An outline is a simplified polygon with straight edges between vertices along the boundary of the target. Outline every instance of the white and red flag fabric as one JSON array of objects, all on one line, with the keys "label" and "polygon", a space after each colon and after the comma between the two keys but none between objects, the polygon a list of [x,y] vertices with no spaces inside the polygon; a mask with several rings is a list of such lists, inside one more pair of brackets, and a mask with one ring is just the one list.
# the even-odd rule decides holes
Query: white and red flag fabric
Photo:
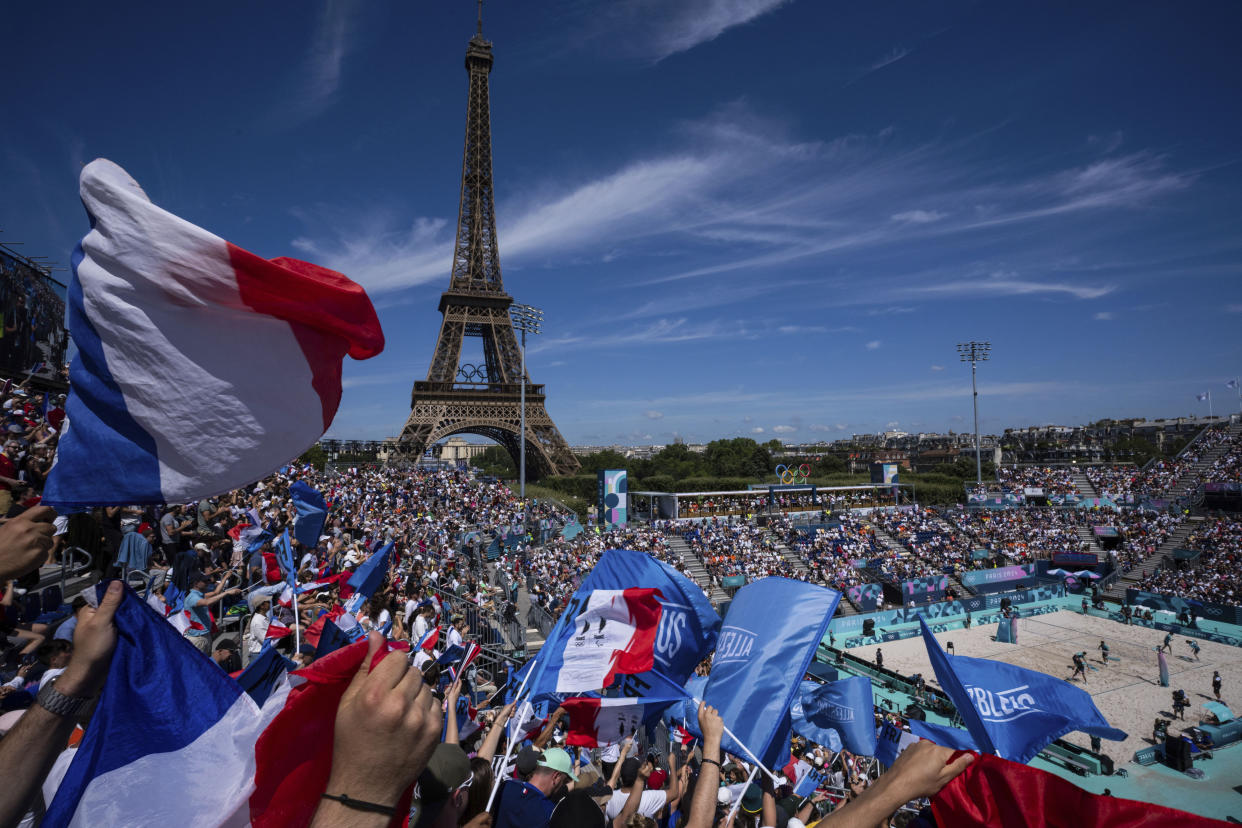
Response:
[{"label": "white and red flag fabric", "polygon": [[265,640],[275,640],[283,638],[293,634],[293,629],[288,626],[276,617],[272,617],[269,623],[266,634]]},{"label": "white and red flag fabric", "polygon": [[[342,696],[369,650],[365,640],[332,652],[265,691],[261,703],[180,635],[129,589],[115,616],[119,634],[107,684],[100,696],[92,722],[62,778],[50,781],[44,792],[50,804],[43,824],[56,826],[246,824],[262,828],[310,824],[330,775],[336,712]],[[411,789],[396,803],[399,814],[409,811]],[[151,796],[151,790],[176,791],[176,796]],[[386,644],[375,658],[383,658],[388,651]]]},{"label": "white and red flag fabric", "polygon": [[634,733],[642,723],[648,708],[642,698],[606,698],[581,696],[564,699],[560,704],[569,714],[569,726],[566,738],[566,745],[585,747],[599,747],[619,743]]},{"label": "white and red flag fabric", "polygon": [[618,674],[644,673],[653,669],[656,632],[662,611],[660,590],[652,588],[632,588],[621,590],[593,590],[583,608],[563,635],[545,645],[547,660],[534,681],[533,694],[587,692],[609,687]]},{"label": "white and red flag fabric", "polygon": [[383,351],[384,338],[376,312],[364,289],[341,274],[294,258],[263,259],[155,205],[130,174],[111,161],[96,159],[82,168],[79,192],[91,226],[73,254],[67,301],[68,324],[79,353],[71,363],[67,417],[42,502],[62,508],[122,504],[183,503],[232,490],[268,475],[315,443],[331,424],[342,396],[342,358],[367,359]]}]

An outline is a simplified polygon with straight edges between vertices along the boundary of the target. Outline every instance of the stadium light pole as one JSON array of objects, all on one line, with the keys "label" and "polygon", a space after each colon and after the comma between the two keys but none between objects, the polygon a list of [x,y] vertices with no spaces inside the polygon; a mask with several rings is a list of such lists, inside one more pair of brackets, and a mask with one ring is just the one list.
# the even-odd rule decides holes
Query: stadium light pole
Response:
[{"label": "stadium light pole", "polygon": [[520,453],[519,465],[520,499],[525,501],[526,469],[526,418],[525,393],[527,381],[525,366],[526,338],[527,333],[540,334],[543,318],[543,311],[530,305],[515,303],[510,308],[510,316],[514,326],[521,334],[520,421]]},{"label": "stadium light pole", "polygon": [[990,342],[983,342],[972,341],[965,343],[960,343],[956,346],[961,362],[967,362],[971,363],[972,393],[976,457],[977,485],[981,485],[981,451],[978,418],[976,371],[978,362],[985,362],[989,360]]}]

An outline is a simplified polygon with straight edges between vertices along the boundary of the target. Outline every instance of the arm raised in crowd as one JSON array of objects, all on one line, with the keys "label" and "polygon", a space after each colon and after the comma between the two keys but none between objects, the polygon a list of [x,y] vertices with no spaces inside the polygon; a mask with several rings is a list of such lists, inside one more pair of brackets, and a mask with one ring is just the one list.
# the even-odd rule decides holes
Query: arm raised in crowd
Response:
[{"label": "arm raised in crowd", "polygon": [[966,769],[974,759],[974,754],[965,753],[950,763],[949,758],[956,752],[924,740],[910,746],[904,750],[890,769],[881,775],[875,783],[818,823],[823,828],[874,828],[881,825],[901,806],[915,799],[934,796],[950,781]]},{"label": "arm raised in crowd", "polygon": [[698,710],[698,719],[703,740],[702,747],[702,763],[691,806],[690,815],[685,828],[711,828],[715,816],[721,768],[720,760],[721,752],[720,746],[723,735],[723,721],[716,709],[701,703]]},{"label": "arm raised in crowd", "polygon": [[[27,710],[0,743],[0,765],[5,781],[0,787],[0,825],[16,825],[29,808],[57,757],[67,746],[69,737],[77,723],[76,719],[55,714],[37,704]],[[112,581],[97,609],[87,608],[80,615],[74,635],[74,652],[68,667],[53,683],[56,693],[76,699],[94,698],[103,687],[118,637],[113,617],[125,594],[120,581]]]},{"label": "arm raised in crowd", "polygon": [[622,766],[633,743],[633,738],[632,736],[625,739],[620,750],[618,759],[615,763],[611,774],[607,782],[608,787],[615,790],[617,787]]},{"label": "arm raised in crowd", "polygon": [[369,649],[337,710],[331,772],[327,787],[311,824],[316,828],[361,828],[388,825],[392,815],[356,808],[329,795],[381,808],[395,809],[405,792],[424,769],[439,738],[440,724],[439,705],[418,670],[412,668],[401,651],[388,652],[373,668],[371,663],[385,640],[375,631],[368,635]]},{"label": "arm raised in crowd", "polygon": [[560,720],[565,716],[566,712],[563,707],[558,707],[550,717],[548,723],[544,729],[534,741],[533,745],[535,749],[542,750],[551,739]]},{"label": "arm raised in crowd", "polygon": [[638,770],[637,775],[625,804],[621,812],[610,824],[610,828],[624,828],[631,817],[636,813],[641,802],[648,778],[654,770],[650,761],[645,761]]},{"label": "arm raised in crowd", "polygon": [[514,704],[509,702],[496,715],[491,726],[476,755],[486,761],[490,762],[495,754],[506,723],[514,711]]}]

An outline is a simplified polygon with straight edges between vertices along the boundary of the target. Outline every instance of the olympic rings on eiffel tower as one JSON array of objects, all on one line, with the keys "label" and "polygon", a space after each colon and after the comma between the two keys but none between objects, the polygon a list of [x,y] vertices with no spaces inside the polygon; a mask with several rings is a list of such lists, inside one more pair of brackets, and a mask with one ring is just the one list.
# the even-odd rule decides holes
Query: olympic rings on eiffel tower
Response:
[{"label": "olympic rings on eiffel tower", "polygon": [[783,485],[795,485],[807,483],[810,474],[812,470],[809,464],[803,464],[799,467],[786,466],[783,464],[777,466],[775,470],[779,481]]}]

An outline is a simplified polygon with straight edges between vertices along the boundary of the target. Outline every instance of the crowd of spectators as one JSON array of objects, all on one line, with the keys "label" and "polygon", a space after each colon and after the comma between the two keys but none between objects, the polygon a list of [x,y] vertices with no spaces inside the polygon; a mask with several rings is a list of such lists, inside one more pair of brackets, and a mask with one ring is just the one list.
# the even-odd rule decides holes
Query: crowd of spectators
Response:
[{"label": "crowd of spectators", "polygon": [[784,557],[765,528],[745,523],[709,522],[679,527],[680,533],[694,554],[701,559],[712,579],[713,586],[723,586],[723,579],[727,577],[745,576],[748,582],[771,575],[793,578],[805,578],[805,573],[797,570],[791,561]]},{"label": "crowd of spectators", "polygon": [[1214,483],[1237,483],[1242,482],[1242,433],[1232,436],[1229,440],[1224,454],[1215,460],[1213,464],[1204,472],[1205,482]]},{"label": "crowd of spectators", "polygon": [[1168,567],[1154,573],[1142,581],[1139,588],[1145,591],[1167,594],[1219,604],[1236,605],[1242,602],[1242,518],[1220,516],[1207,519],[1188,537],[1185,547],[1201,553],[1192,563],[1183,567]]},{"label": "crowd of spectators", "polygon": [[1038,488],[1043,490],[1045,494],[1058,494],[1063,495],[1078,494],[1073,481],[1073,474],[1070,468],[1053,466],[1015,466],[1009,467],[1001,466],[996,469],[997,479],[1003,489],[1020,493],[1027,488]]},{"label": "crowd of spectators", "polygon": [[1167,493],[1202,459],[1214,448],[1228,442],[1238,443],[1223,426],[1205,429],[1178,457],[1157,460],[1145,469],[1131,465],[1091,466],[1084,467],[1084,473],[1101,496],[1117,501],[1131,501],[1147,497],[1158,497]]},{"label": "crowd of spectators", "polygon": [[986,549],[994,556],[1000,555],[1016,562],[1027,562],[1036,558],[1046,558],[1057,552],[1084,552],[1090,544],[1080,539],[1076,530],[1083,521],[1073,510],[1023,508],[993,511],[974,511],[958,508],[947,513],[948,520],[964,535],[973,538],[972,548]]},{"label": "crowd of spectators", "polygon": [[853,563],[867,561],[884,556],[885,550],[876,538],[874,531],[862,518],[844,512],[829,526],[815,525],[814,529],[800,529],[789,520],[780,520],[771,524],[772,530],[805,564],[809,572],[809,580],[827,585],[844,593],[850,587],[869,582],[863,569]]},{"label": "crowd of spectators", "polygon": [[976,546],[969,536],[948,526],[932,508],[922,508],[897,511],[873,512],[870,516],[874,523],[912,551],[915,558],[897,558],[883,571],[891,571],[900,579],[942,574],[946,571],[974,568],[970,552]]}]

